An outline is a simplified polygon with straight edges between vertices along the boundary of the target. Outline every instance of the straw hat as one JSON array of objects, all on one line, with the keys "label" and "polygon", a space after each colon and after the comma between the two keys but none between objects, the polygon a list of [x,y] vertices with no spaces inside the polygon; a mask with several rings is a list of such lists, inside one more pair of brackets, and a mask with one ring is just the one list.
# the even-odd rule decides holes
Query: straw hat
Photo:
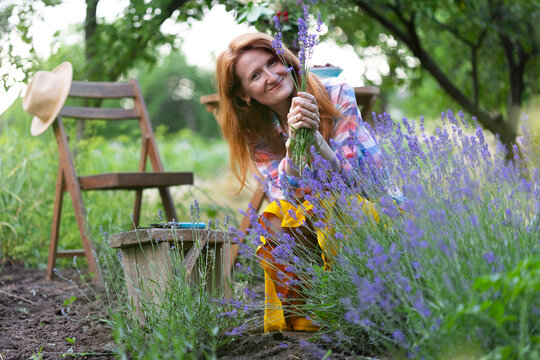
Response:
[{"label": "straw hat", "polygon": [[73,70],[70,62],[64,62],[50,72],[48,71],[38,71],[30,80],[25,94],[23,100],[23,109],[27,112],[34,116],[31,125],[30,131],[32,136],[37,136],[44,132],[54,121],[61,109],[66,99],[71,86]]}]

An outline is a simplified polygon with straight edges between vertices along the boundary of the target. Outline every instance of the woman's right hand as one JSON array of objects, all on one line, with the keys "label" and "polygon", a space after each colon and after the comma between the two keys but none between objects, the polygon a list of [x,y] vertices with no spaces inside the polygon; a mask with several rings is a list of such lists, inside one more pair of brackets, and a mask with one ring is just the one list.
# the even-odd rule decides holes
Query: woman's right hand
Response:
[{"label": "woman's right hand", "polygon": [[291,107],[287,116],[289,139],[294,138],[297,131],[301,128],[307,128],[316,131],[319,129],[320,120],[318,108],[315,97],[307,92],[298,92],[296,97],[293,97],[291,103]]}]

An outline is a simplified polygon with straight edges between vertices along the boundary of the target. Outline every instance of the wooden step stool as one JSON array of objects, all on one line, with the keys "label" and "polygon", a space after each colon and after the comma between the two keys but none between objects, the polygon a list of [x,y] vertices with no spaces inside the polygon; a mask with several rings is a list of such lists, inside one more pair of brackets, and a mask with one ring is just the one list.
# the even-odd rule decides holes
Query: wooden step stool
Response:
[{"label": "wooden step stool", "polygon": [[232,270],[231,243],[228,232],[210,230],[192,229],[174,229],[149,228],[129,231],[110,236],[111,248],[120,249],[122,262],[129,297],[135,306],[135,315],[143,324],[145,320],[142,303],[150,301],[160,305],[164,297],[170,281],[174,279],[175,268],[172,263],[174,251],[184,251],[175,255],[179,255],[182,260],[186,278],[195,283],[200,283],[199,273],[196,268],[197,260],[202,256],[212,260],[214,256],[208,258],[210,250],[215,249],[215,263],[209,265],[213,267],[213,271],[208,270],[205,281],[208,289],[219,289],[227,300],[232,296],[229,286],[232,282],[231,274]]}]

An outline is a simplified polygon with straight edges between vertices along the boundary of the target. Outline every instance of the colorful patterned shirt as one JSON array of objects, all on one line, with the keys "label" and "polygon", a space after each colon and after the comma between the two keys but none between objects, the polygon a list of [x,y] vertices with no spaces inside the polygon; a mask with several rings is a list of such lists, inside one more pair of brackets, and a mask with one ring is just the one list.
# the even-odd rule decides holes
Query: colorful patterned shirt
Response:
[{"label": "colorful patterned shirt", "polygon": [[[369,154],[377,167],[382,168],[382,155],[376,142],[364,126],[360,111],[357,106],[354,88],[336,78],[327,78],[322,81],[330,97],[331,101],[343,116],[334,120],[334,126],[330,137],[333,141],[333,150],[336,152],[340,151],[351,162],[356,162],[359,158]],[[259,147],[255,149],[257,154],[256,158],[260,160],[256,162],[258,170],[266,181],[266,192],[271,200],[286,198],[279,185],[280,179],[287,179],[288,176],[285,171],[286,158],[280,159],[273,159],[265,148]],[[289,134],[281,125],[276,115],[274,119],[276,128],[286,140]],[[391,191],[387,191],[397,202],[401,204],[401,193],[396,188]],[[355,137],[358,141],[352,141],[351,136]],[[350,147],[355,142],[358,146]],[[346,163],[344,169],[349,170]],[[294,185],[288,180],[289,185]],[[396,194],[391,193],[397,190]]]}]

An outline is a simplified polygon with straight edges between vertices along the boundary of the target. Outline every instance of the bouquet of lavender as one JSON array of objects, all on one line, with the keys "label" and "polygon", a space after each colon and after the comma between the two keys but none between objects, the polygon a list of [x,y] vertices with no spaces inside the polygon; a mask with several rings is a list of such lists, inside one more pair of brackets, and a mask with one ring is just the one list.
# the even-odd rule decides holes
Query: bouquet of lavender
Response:
[{"label": "bouquet of lavender", "polygon": [[[285,54],[282,43],[281,25],[277,16],[274,16],[273,20],[278,34],[274,36],[273,46],[279,58],[285,66],[289,67],[289,73],[297,91],[306,91],[307,87],[307,82],[311,66],[310,61],[312,57],[314,46],[318,44],[318,33],[320,33],[322,25],[321,15],[319,14],[315,31],[310,28],[310,15],[307,7],[304,6],[303,17],[298,18],[298,36],[297,40],[299,49],[298,56],[300,64],[300,70],[298,76],[293,70],[290,59],[285,59],[284,54]],[[301,175],[304,168],[311,168],[310,148],[314,142],[314,134],[312,129],[302,128],[297,131],[296,137],[291,142],[291,155],[293,163],[298,167]]]}]

